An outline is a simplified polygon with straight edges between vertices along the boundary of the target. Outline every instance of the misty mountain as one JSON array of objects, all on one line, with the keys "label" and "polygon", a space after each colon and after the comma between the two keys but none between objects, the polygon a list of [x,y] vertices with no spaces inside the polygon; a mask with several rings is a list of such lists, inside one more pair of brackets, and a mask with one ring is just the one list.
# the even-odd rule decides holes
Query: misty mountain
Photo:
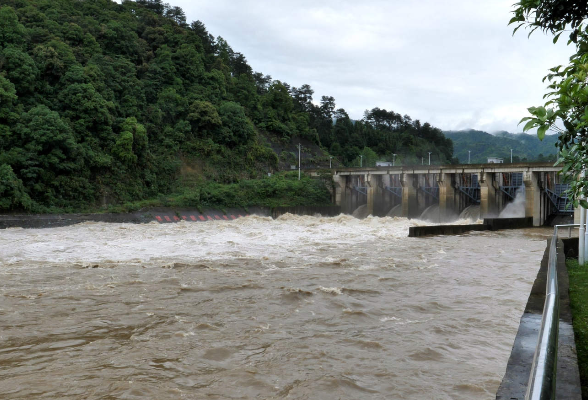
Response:
[{"label": "misty mountain", "polygon": [[547,135],[542,142],[535,134],[527,134],[521,133],[515,134],[503,131],[493,134],[482,131],[470,129],[471,130],[453,131],[444,131],[445,136],[453,141],[454,147],[454,151],[453,155],[459,159],[460,163],[468,163],[468,151],[470,151],[471,163],[486,163],[488,157],[494,157],[503,158],[505,163],[510,162],[511,150],[512,148],[513,162],[536,161],[555,161],[557,152],[555,145],[557,139],[557,135]]}]

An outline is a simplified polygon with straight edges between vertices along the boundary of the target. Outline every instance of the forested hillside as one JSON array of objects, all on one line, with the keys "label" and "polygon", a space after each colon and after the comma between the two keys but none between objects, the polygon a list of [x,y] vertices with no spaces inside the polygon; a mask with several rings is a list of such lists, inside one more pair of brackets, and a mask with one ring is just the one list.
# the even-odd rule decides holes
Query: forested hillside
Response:
[{"label": "forested hillside", "polygon": [[[397,160],[414,161],[432,150],[442,162],[452,158],[452,144],[439,129],[393,112],[374,108],[360,121],[352,121],[344,110],[336,107],[335,99],[326,95],[315,103],[311,86],[294,87],[252,70],[243,54],[233,50],[226,41],[209,33],[202,21],[188,22],[183,11],[159,0],[123,1],[121,5],[110,0],[0,0],[0,210],[50,211],[87,209],[89,205],[114,204],[151,198],[196,188],[190,195],[194,202],[202,204],[202,199],[214,197],[198,189],[206,184],[233,184],[268,175],[291,164],[295,149],[277,154],[272,149],[271,143],[292,144],[300,140],[323,150],[312,157],[306,156],[309,166],[328,166],[330,153],[338,163],[353,165],[362,153],[367,164],[398,154]],[[298,196],[312,202],[327,201],[326,191],[314,187],[310,196]],[[269,190],[267,196],[277,195]]]},{"label": "forested hillside", "polygon": [[488,157],[494,157],[503,158],[505,162],[510,162],[511,149],[513,149],[513,162],[556,161],[557,148],[555,146],[557,135],[547,135],[541,142],[536,135],[526,134],[514,134],[506,132],[501,132],[494,134],[490,134],[486,132],[474,130],[465,130],[461,131],[445,131],[444,134],[454,142],[454,156],[463,164],[468,162],[468,151],[470,151],[471,163],[486,163]]}]

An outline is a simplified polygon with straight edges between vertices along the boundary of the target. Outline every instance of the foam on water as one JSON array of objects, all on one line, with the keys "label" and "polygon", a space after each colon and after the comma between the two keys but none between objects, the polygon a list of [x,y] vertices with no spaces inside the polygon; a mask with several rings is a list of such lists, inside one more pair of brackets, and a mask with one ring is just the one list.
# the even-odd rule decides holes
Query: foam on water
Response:
[{"label": "foam on water", "polygon": [[[232,221],[144,225],[91,223],[48,229],[5,229],[0,236],[0,344],[1,382],[0,397],[13,399],[46,398],[72,399],[101,397],[124,398],[254,398],[371,399],[400,398],[487,399],[497,388],[506,365],[518,324],[545,245],[543,235],[535,231],[481,232],[459,236],[407,238],[409,227],[429,222],[394,217],[358,219],[344,215],[328,218],[285,215],[276,220],[254,216]],[[491,249],[509,249],[509,262],[504,262],[504,255]]]},{"label": "foam on water", "polygon": [[318,218],[285,214],[276,220],[266,217],[252,216],[232,221],[218,221],[213,224],[207,223],[181,222],[174,224],[127,224],[87,223],[66,227],[47,229],[15,230],[10,242],[0,240],[0,262],[6,264],[18,264],[24,261],[62,263],[71,261],[91,263],[155,263],[171,259],[177,262],[191,261],[195,258],[212,260],[226,257],[228,252],[237,253],[243,257],[258,256],[261,247],[269,254],[277,254],[294,245],[303,244],[318,246],[340,245],[344,243],[354,244],[358,235],[377,235],[392,238],[406,237],[410,226],[419,225],[424,222],[400,218],[384,218],[370,217],[360,220],[348,215]]}]

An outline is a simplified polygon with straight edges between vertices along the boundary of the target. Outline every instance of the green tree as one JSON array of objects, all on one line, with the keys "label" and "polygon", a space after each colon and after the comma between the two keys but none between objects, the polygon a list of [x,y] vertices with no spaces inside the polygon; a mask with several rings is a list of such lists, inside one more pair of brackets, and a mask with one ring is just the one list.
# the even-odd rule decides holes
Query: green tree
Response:
[{"label": "green tree", "polygon": [[202,137],[211,137],[215,129],[222,125],[222,121],[215,106],[211,103],[206,101],[194,101],[189,108],[189,113],[187,117],[191,124],[193,133]]},{"label": "green tree", "polygon": [[[558,132],[557,146],[561,152],[557,163],[563,164],[563,172],[571,176],[571,197],[577,206],[580,197],[588,196],[588,179],[577,179],[586,167],[585,161],[588,155],[588,34],[584,22],[588,17],[588,3],[572,0],[522,0],[515,4],[514,16],[509,24],[518,24],[514,31],[524,26],[530,28],[532,33],[537,29],[554,34],[554,44],[564,31],[570,31],[569,44],[574,42],[575,52],[571,57],[568,65],[551,68],[549,74],[543,79],[549,81],[548,91],[545,97],[549,99],[544,105],[527,109],[532,116],[523,118],[520,122],[525,122],[524,132],[537,127],[538,138],[543,139],[548,129]],[[559,128],[555,123],[561,119],[564,129]],[[588,208],[588,203],[583,200],[583,206]]]},{"label": "green tree", "polygon": [[2,6],[0,9],[0,47],[5,47],[9,45],[13,45],[19,47],[23,46],[26,41],[26,30],[24,26],[20,24],[16,13],[12,7]]},{"label": "green tree", "polygon": [[95,89],[93,85],[87,84],[76,83],[67,86],[59,93],[58,97],[61,102],[64,116],[71,120],[74,130],[80,139],[89,138],[87,134],[89,131],[95,133],[95,139],[101,140],[103,144],[109,145],[112,138],[112,117],[110,113],[113,104],[106,101]]},{"label": "green tree", "polygon": [[0,122],[6,122],[9,118],[15,104],[18,98],[16,94],[16,90],[14,84],[10,81],[0,74]]},{"label": "green tree", "polygon": [[22,182],[13,171],[9,164],[0,164],[0,210],[6,211],[20,209],[29,211],[32,208],[33,204],[32,200],[26,192]]},{"label": "green tree", "polygon": [[115,142],[112,152],[116,156],[124,163],[129,164],[136,164],[139,159],[144,160],[147,150],[148,144],[148,140],[145,127],[141,124],[137,122],[136,118],[132,117],[126,119],[121,128],[121,132]]},{"label": "green tree", "polygon": [[[46,106],[38,106],[24,114],[20,122],[15,128],[15,132],[19,145],[12,148],[0,156],[0,163],[11,165],[15,173],[22,181],[28,193],[46,202],[51,202],[56,196],[73,198],[78,197],[82,193],[72,193],[70,189],[64,190],[57,178],[64,175],[71,175],[75,173],[83,176],[83,161],[81,157],[81,150],[75,139],[70,127],[62,120],[57,112],[49,110]],[[70,184],[66,180],[61,183]]]},{"label": "green tree", "polygon": [[276,111],[276,115],[279,121],[284,122],[289,120],[291,112],[293,108],[293,101],[286,87],[279,81],[275,81],[269,88],[264,100],[266,105]]},{"label": "green tree", "polygon": [[230,146],[245,144],[256,134],[253,126],[246,116],[243,107],[236,103],[232,102],[224,102],[219,109],[219,114],[221,118],[222,124],[221,134],[215,137],[214,140],[219,143],[224,143]]},{"label": "green tree", "polygon": [[363,149],[355,160],[353,160],[352,164],[357,166],[361,165],[364,167],[375,167],[379,157],[372,149],[368,147],[364,147]]},{"label": "green tree", "polygon": [[312,107],[312,101],[314,92],[312,88],[308,84],[304,84],[299,88],[292,88],[292,93],[296,108],[299,111],[309,112]]},{"label": "green tree", "polygon": [[6,47],[0,54],[0,64],[6,73],[7,78],[13,83],[18,95],[28,94],[34,91],[39,72],[33,59],[26,53],[14,47]]},{"label": "green tree", "polygon": [[0,75],[0,151],[8,150],[12,142],[10,126],[19,118],[14,106],[17,101],[16,90],[13,84],[7,79]]}]

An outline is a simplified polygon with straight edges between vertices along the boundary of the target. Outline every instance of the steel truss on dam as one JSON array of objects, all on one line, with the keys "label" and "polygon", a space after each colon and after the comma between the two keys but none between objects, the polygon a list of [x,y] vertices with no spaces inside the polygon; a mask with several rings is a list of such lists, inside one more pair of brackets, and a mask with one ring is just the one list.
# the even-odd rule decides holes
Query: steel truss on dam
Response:
[{"label": "steel truss on dam", "polygon": [[[518,194],[524,197],[524,217],[533,217],[533,225],[539,226],[554,215],[561,214],[570,215],[574,213],[566,193],[567,187],[559,173],[561,168],[548,163],[519,163],[515,164],[476,164],[464,165],[380,167],[372,168],[333,168],[333,194],[335,203],[346,213],[352,213],[364,204],[365,215],[419,218],[428,207],[438,206],[440,222],[454,219],[470,206],[479,206],[480,218],[497,217],[508,204],[514,201]],[[307,171],[313,174],[319,171]]]}]

